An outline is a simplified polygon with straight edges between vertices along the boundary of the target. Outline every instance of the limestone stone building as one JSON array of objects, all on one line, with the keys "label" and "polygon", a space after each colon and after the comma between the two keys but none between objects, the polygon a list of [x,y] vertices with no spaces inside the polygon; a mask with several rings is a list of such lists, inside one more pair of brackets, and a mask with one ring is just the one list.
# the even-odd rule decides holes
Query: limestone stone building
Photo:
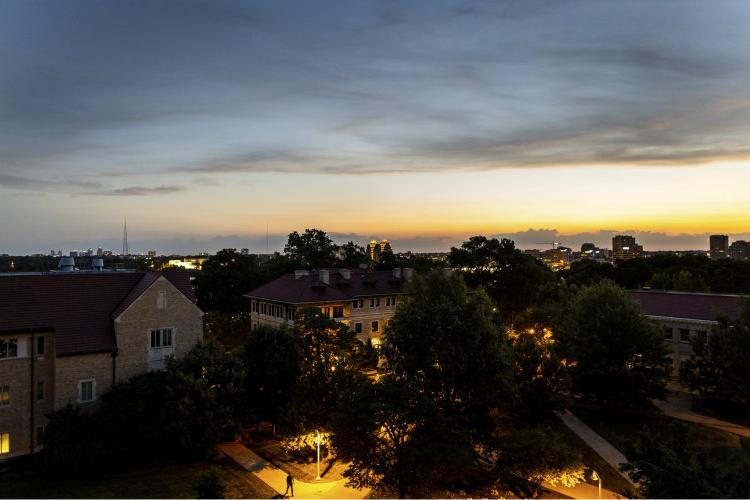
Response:
[{"label": "limestone stone building", "polygon": [[188,272],[182,271],[146,272],[75,271],[65,272],[0,274],[0,460],[35,451],[49,412],[69,404],[81,406],[85,411],[95,408],[100,395],[113,384],[149,370],[162,369],[168,356],[181,357],[198,342],[202,334],[202,313],[196,305]]},{"label": "limestone stone building", "polygon": [[367,269],[325,269],[313,271],[296,271],[248,292],[245,296],[250,299],[251,325],[293,326],[298,312],[303,308],[312,307],[318,308],[328,317],[344,323],[357,334],[357,338],[362,341],[370,340],[377,346],[384,328],[393,316],[397,306],[406,294],[406,286],[412,275],[412,269],[398,269],[390,271],[374,271]]}]

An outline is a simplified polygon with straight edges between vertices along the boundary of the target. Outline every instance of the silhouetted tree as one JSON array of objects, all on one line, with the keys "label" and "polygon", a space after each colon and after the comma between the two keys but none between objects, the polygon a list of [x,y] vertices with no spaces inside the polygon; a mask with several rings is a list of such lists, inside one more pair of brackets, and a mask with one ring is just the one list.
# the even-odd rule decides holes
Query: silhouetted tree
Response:
[{"label": "silhouetted tree", "polygon": [[295,231],[289,234],[287,244],[285,245],[284,252],[287,256],[300,266],[306,268],[320,268],[333,267],[336,262],[336,255],[338,248],[327,235],[324,231],[317,229],[305,229],[304,233],[300,234]]}]

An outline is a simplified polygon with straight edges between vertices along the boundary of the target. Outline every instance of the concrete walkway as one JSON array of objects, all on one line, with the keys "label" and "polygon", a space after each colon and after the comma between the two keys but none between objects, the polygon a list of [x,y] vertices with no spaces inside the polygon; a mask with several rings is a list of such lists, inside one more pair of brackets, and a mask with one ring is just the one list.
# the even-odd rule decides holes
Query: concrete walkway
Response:
[{"label": "concrete walkway", "polygon": [[[599,499],[598,487],[587,483],[580,483],[574,487],[571,488],[563,486],[559,484],[554,486],[547,483],[543,483],[543,487],[568,498],[585,500],[592,499]],[[627,498],[604,488],[602,488],[602,499],[620,499]]]},{"label": "concrete walkway", "polygon": [[[257,477],[281,495],[285,492],[287,473],[273,464],[259,456],[239,442],[227,442],[217,445],[217,448],[245,469]],[[347,487],[344,479],[333,481],[308,483],[296,479],[294,485],[295,498],[359,499],[363,498],[369,494],[370,489],[359,489]]]},{"label": "concrete walkway", "polygon": [[639,486],[630,478],[629,474],[621,471],[620,466],[628,462],[626,457],[610,443],[588,426],[569,410],[556,413],[562,422],[577,435],[623,477],[636,488]]},{"label": "concrete walkway", "polygon": [[654,401],[655,405],[662,410],[664,414],[677,419],[713,428],[745,437],[750,437],[750,428],[740,425],[700,414],[692,410],[692,401],[689,395],[681,392],[671,392],[666,401]]}]

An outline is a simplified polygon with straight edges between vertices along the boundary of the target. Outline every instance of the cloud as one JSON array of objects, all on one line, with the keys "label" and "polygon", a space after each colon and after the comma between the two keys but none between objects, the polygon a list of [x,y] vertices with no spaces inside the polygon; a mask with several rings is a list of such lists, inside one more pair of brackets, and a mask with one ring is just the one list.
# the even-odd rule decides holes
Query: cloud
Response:
[{"label": "cloud", "polygon": [[179,186],[174,185],[170,186],[162,186],[152,187],[134,186],[112,189],[102,190],[86,193],[99,196],[146,196],[172,194],[186,190],[185,186]]}]

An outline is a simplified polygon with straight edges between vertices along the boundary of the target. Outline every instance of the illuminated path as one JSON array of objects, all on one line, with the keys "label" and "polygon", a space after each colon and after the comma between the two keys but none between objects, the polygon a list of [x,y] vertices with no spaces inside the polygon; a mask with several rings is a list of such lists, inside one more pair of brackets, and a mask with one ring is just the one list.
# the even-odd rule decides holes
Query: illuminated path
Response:
[{"label": "illuminated path", "polygon": [[[285,492],[287,473],[270,462],[264,459],[240,443],[236,442],[226,442],[217,445],[217,448],[245,469],[253,474],[281,495]],[[309,483],[301,481],[295,478],[294,488],[295,498],[338,498],[359,499],[363,498],[369,494],[370,489],[359,489],[347,487],[343,479],[335,481]]]},{"label": "illuminated path", "polygon": [[639,486],[630,478],[628,474],[621,471],[619,467],[628,462],[627,458],[618,450],[601,436],[588,426],[569,410],[557,413],[562,422],[568,427],[599,455],[623,477],[635,487]]},{"label": "illuminated path", "polygon": [[673,392],[668,397],[666,401],[660,401],[656,400],[652,402],[667,415],[673,418],[717,429],[722,431],[732,433],[744,437],[750,437],[750,428],[737,424],[725,421],[708,416],[700,414],[692,410],[692,403],[689,397],[677,392]]}]

